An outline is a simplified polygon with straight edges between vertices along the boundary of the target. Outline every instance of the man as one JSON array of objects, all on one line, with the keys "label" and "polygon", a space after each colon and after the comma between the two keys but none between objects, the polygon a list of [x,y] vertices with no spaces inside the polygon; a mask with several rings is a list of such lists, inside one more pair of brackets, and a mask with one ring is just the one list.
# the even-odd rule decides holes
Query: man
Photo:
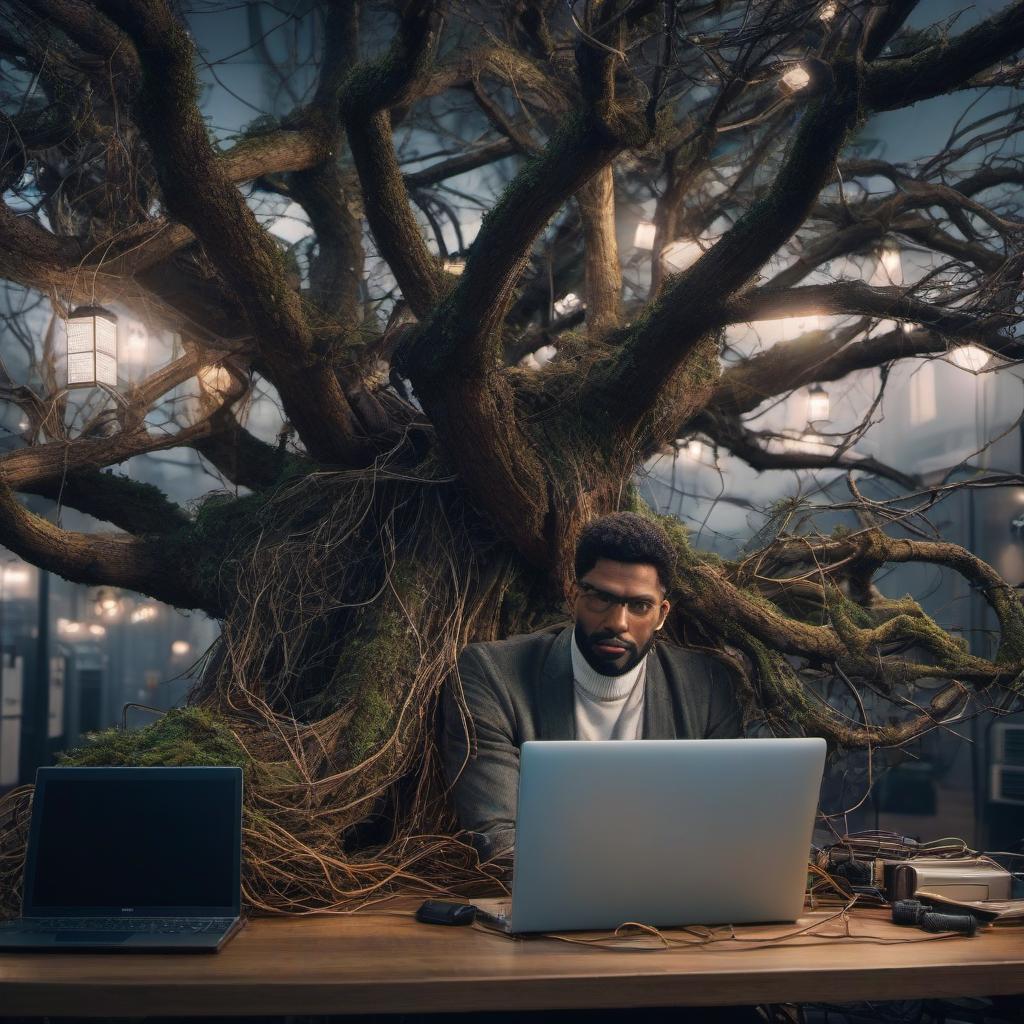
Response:
[{"label": "man", "polygon": [[[461,826],[473,833],[483,858],[509,854],[514,846],[520,747],[527,740],[670,739],[736,737],[742,735],[742,717],[726,672],[712,657],[654,641],[671,608],[667,597],[675,572],[675,552],[662,528],[634,513],[615,513],[592,522],[581,534],[575,557],[575,580],[566,594],[575,626],[468,646],[459,657],[458,670],[444,691],[444,760]],[[470,720],[466,722],[459,706],[463,701]]]}]

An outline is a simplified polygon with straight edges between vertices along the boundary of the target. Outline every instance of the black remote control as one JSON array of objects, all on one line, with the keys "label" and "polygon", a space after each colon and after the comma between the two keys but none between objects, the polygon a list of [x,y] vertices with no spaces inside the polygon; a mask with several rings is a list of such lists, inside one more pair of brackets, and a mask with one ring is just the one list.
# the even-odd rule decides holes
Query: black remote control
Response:
[{"label": "black remote control", "polygon": [[416,913],[416,920],[425,923],[445,925],[469,925],[474,922],[476,914],[476,908],[468,904],[431,900],[426,900],[419,908]]}]

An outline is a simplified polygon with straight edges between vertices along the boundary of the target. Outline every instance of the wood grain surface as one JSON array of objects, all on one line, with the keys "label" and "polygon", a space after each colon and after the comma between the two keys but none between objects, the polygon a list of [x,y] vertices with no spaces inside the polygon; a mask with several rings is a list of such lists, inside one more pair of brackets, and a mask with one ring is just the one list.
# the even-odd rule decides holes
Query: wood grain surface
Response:
[{"label": "wood grain surface", "polygon": [[[892,925],[880,911],[851,912],[848,930],[853,937],[877,937],[885,942],[804,936],[783,947],[733,941],[700,948],[638,949],[651,938],[630,938],[623,950],[593,948],[546,937],[511,938],[476,927],[422,926],[410,916],[418,900],[390,903],[390,913],[253,919],[219,954],[0,954],[0,1015],[73,1015],[77,1016],[327,1014],[729,1004],[795,1001],[840,1001],[1024,993],[1024,927],[987,928],[976,936],[901,942],[895,940],[926,938],[926,933]],[[816,911],[801,919],[799,925],[747,926],[734,930],[742,940],[773,937],[826,920],[830,914]],[[824,928],[835,935],[847,930],[842,921],[833,921]],[[687,933],[665,931],[668,937],[686,939]]]}]

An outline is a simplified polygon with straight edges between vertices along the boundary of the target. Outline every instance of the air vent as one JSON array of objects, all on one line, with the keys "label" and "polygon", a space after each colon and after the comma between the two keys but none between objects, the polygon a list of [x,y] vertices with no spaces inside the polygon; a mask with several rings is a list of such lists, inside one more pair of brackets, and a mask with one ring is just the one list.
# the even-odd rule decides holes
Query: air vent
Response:
[{"label": "air vent", "polygon": [[1024,724],[1012,724],[1004,722],[999,722],[993,727],[994,751],[994,763],[1024,768]]},{"label": "air vent", "polygon": [[993,765],[991,772],[991,801],[996,802],[1024,805],[1024,767],[1012,767],[1004,765]]}]

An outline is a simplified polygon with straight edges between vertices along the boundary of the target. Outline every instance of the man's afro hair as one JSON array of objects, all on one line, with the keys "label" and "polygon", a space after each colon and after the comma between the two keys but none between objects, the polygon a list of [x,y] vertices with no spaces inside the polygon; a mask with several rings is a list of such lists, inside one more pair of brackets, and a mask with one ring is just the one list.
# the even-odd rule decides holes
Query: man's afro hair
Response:
[{"label": "man's afro hair", "polygon": [[581,533],[575,555],[575,573],[578,580],[593,568],[600,558],[629,563],[651,564],[656,568],[659,580],[666,591],[670,590],[675,578],[677,556],[666,532],[657,524],[633,512],[617,512],[598,518],[587,525]]}]

